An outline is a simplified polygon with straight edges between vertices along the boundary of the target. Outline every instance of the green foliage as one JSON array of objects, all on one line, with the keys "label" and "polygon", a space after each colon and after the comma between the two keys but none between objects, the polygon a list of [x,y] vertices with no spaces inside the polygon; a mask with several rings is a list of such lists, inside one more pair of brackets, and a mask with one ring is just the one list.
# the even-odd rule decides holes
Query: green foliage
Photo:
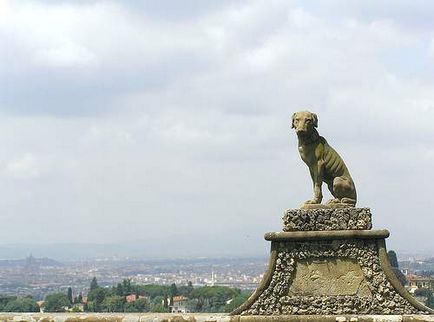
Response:
[{"label": "green foliage", "polygon": [[389,261],[391,265],[391,266],[395,268],[399,268],[399,266],[396,253],[394,252],[396,251],[391,250],[389,251],[388,252]]},{"label": "green foliage", "polygon": [[164,298],[163,302],[163,306],[164,308],[168,308],[169,306],[169,300],[167,295],[165,295]]},{"label": "green foliage", "polygon": [[124,296],[132,294],[138,294],[137,285],[132,285],[130,279],[124,279],[122,283],[118,283],[115,288],[114,286],[112,289],[113,290],[113,294],[115,294],[119,296]]},{"label": "green foliage", "polygon": [[251,293],[243,293],[238,295],[231,300],[229,304],[226,304],[224,308],[224,312],[230,313],[231,312],[240,306],[250,297]]},{"label": "green foliage", "polygon": [[82,311],[78,305],[74,305],[72,308],[72,312],[76,313],[81,312],[82,312]]},{"label": "green foliage", "polygon": [[160,303],[161,304],[156,304],[151,306],[151,310],[152,312],[161,313],[168,313],[170,311],[169,308],[165,307]]},{"label": "green foliage", "polygon": [[11,301],[15,300],[18,298],[15,296],[0,296],[0,311],[4,311],[4,307]]},{"label": "green foliage", "polygon": [[75,303],[80,304],[83,302],[83,297],[81,293],[77,296],[76,301],[77,302]]},{"label": "green foliage", "polygon": [[127,312],[131,313],[136,312],[138,312],[137,307],[136,309],[135,303],[131,302],[130,303],[126,303],[125,306],[124,311]]},{"label": "green foliage", "polygon": [[425,302],[426,306],[427,306],[433,309],[434,309],[434,297],[432,292],[430,292],[427,297],[426,304]]},{"label": "green foliage", "polygon": [[151,303],[152,305],[157,304],[162,304],[164,300],[165,297],[163,296],[157,296],[153,298],[151,298]]},{"label": "green foliage", "polygon": [[90,301],[94,301],[99,304],[101,304],[104,300],[106,296],[110,296],[111,294],[110,290],[105,288],[99,287],[93,290],[88,293],[88,300]]},{"label": "green foliage", "polygon": [[189,281],[187,286],[183,285],[178,287],[178,292],[179,294],[184,296],[189,297],[194,288],[193,287],[192,282]]},{"label": "green foliage", "polygon": [[427,297],[432,293],[431,290],[430,290],[426,288],[418,288],[420,289],[416,289],[414,293],[417,296],[422,296]]},{"label": "green foliage", "polygon": [[[169,286],[159,285],[136,285],[131,283],[131,280],[125,279],[121,282],[110,288],[99,287],[96,278],[92,278],[91,289],[87,295],[88,301],[84,306],[84,311],[91,312],[159,312],[164,313],[169,311],[168,301],[169,297],[180,295],[188,297],[187,306],[192,312],[229,312],[243,303],[250,294],[241,293],[241,290],[220,286],[205,287],[193,288],[191,281],[188,285],[178,286],[174,284]],[[72,289],[68,288],[68,294],[58,293],[47,295],[45,308],[47,312],[63,312],[65,308],[71,306]],[[146,298],[142,297],[133,302],[127,303],[125,295],[135,294],[139,296],[146,296]],[[81,294],[74,299],[73,303],[78,304],[82,302]],[[72,309],[76,312],[80,311],[80,306],[74,305]],[[6,299],[0,297],[0,305],[7,303]],[[14,300],[17,298],[12,298],[9,300]],[[226,303],[231,300],[229,304]]]},{"label": "green foliage", "polygon": [[399,281],[403,286],[407,284],[408,282],[404,274],[399,270],[399,266],[397,256],[395,252],[396,251],[391,250],[387,252],[389,260],[389,261],[395,274]]},{"label": "green foliage", "polygon": [[170,289],[170,293],[169,293],[172,297],[178,295],[178,291],[177,287],[175,283],[173,283],[172,285],[171,283]]},{"label": "green foliage", "polygon": [[39,312],[39,307],[37,303],[30,297],[23,297],[21,298],[17,298],[8,302],[5,306],[4,305],[3,311],[8,312]]},{"label": "green foliage", "polygon": [[73,300],[72,289],[71,287],[68,287],[67,292],[67,297],[71,305],[72,303],[73,305]]},{"label": "green foliage", "polygon": [[115,295],[117,296],[111,296],[105,297],[102,303],[101,304],[102,311],[107,312],[122,312],[124,311],[125,299],[123,296],[119,296]]},{"label": "green foliage", "polygon": [[127,312],[149,312],[150,306],[148,301],[144,298],[140,298],[135,301],[136,302],[127,303],[126,302],[124,311]]},{"label": "green foliage", "polygon": [[131,280],[129,279],[124,279],[122,283],[123,295],[128,295],[132,293],[131,282]]},{"label": "green foliage", "polygon": [[222,286],[206,286],[194,289],[190,294],[191,299],[190,304],[190,310],[198,312],[223,312],[225,308],[227,301],[238,296],[241,292],[240,290]]},{"label": "green foliage", "polygon": [[92,291],[98,288],[99,286],[97,282],[97,281],[96,277],[93,277],[92,281],[91,279],[90,287],[90,291]]},{"label": "green foliage", "polygon": [[408,284],[407,278],[405,276],[399,269],[399,268],[392,267],[392,269],[400,283],[404,286],[407,284]]},{"label": "green foliage", "polygon": [[123,296],[124,294],[123,288],[121,283],[118,283],[115,290],[115,294],[118,296]]},{"label": "green foliage", "polygon": [[132,285],[133,292],[136,294],[144,296],[148,296],[151,298],[153,298],[157,296],[164,296],[170,292],[168,291],[170,291],[168,286],[160,285],[155,285],[152,284],[148,285]]},{"label": "green foliage", "polygon": [[97,304],[93,301],[89,301],[85,304],[84,309],[84,311],[89,312],[100,312],[101,309],[99,305],[98,307]]},{"label": "green foliage", "polygon": [[97,287],[97,288],[93,290],[88,293],[88,303],[87,310],[95,312],[99,312],[103,309],[102,304],[106,297],[109,296],[113,295],[110,289],[103,288],[101,287]]},{"label": "green foliage", "polygon": [[140,312],[149,312],[150,310],[150,304],[148,300],[144,298],[139,298],[134,302],[135,306],[139,313]]},{"label": "green foliage", "polygon": [[45,301],[45,311],[48,312],[63,312],[65,311],[65,307],[69,307],[70,303],[66,294],[62,293],[54,293],[46,296]]}]

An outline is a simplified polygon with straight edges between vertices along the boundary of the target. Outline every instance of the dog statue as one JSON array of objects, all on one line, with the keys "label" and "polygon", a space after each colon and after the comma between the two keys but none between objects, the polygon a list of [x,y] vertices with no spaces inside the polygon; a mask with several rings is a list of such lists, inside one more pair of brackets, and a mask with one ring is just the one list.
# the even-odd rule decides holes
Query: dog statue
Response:
[{"label": "dog statue", "polygon": [[342,207],[355,206],[357,198],[355,186],[350,174],[344,162],[337,152],[328,144],[324,137],[320,136],[316,129],[318,125],[318,120],[317,115],[308,111],[301,111],[293,114],[292,119],[292,128],[294,128],[298,138],[298,148],[301,158],[308,166],[313,183],[314,193],[313,198],[305,202],[302,208],[319,208],[323,197],[322,192],[322,183],[325,182],[334,198],[327,202],[327,207]]}]

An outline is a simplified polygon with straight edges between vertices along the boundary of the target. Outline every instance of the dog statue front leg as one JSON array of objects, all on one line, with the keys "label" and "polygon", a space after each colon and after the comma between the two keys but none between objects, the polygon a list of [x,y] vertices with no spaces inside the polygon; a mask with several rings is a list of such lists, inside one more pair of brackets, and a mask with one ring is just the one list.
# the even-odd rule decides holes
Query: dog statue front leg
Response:
[{"label": "dog statue front leg", "polygon": [[305,202],[305,204],[320,204],[323,198],[322,191],[322,185],[323,179],[322,175],[323,171],[323,167],[322,163],[320,163],[317,168],[311,171],[310,170],[313,183],[314,194],[313,198]]},{"label": "dog statue front leg", "polygon": [[313,198],[305,202],[305,204],[321,204],[322,198],[323,200],[322,189],[322,181],[320,181],[314,183],[314,194]]}]

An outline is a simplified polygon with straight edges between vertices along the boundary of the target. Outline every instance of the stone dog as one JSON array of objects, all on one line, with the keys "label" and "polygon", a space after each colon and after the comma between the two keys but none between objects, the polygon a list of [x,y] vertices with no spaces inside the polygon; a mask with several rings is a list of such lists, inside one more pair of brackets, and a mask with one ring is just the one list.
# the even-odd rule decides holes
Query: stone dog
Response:
[{"label": "stone dog", "polygon": [[350,174],[344,162],[337,152],[328,144],[324,137],[320,136],[316,129],[318,125],[318,120],[317,115],[308,111],[301,111],[293,114],[292,119],[292,128],[294,128],[298,138],[298,148],[301,158],[308,166],[313,183],[314,193],[313,198],[305,202],[303,207],[313,206],[321,203],[323,197],[322,192],[322,183],[325,182],[334,198],[327,202],[330,207],[351,206],[355,206],[357,198],[355,186]]}]

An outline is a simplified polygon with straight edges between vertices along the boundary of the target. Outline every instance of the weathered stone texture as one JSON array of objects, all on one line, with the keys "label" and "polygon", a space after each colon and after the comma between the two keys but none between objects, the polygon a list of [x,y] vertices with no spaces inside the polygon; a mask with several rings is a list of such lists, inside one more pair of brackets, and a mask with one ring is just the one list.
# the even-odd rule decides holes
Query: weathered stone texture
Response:
[{"label": "weathered stone texture", "polygon": [[293,281],[289,288],[289,295],[320,296],[333,296],[346,295],[364,297],[373,297],[359,264],[353,259],[339,259],[320,259],[314,260],[310,259],[297,261]]},{"label": "weathered stone texture", "polygon": [[[274,270],[270,281],[267,287],[249,307],[240,314],[245,315],[289,315],[298,314],[305,315],[328,314],[418,314],[427,313],[416,308],[396,291],[389,281],[382,268],[380,263],[377,244],[375,240],[355,240],[314,241],[304,242],[278,242],[277,247],[277,257]],[[299,292],[293,292],[297,289],[291,288],[297,275],[296,269],[304,265],[298,266],[299,262],[303,263],[314,262],[331,263],[339,260],[347,263],[349,269],[354,271],[358,278],[356,282],[363,286],[363,290],[356,290],[355,294],[350,294],[354,288],[355,284],[349,283],[348,289],[344,290],[345,285],[341,284],[341,295],[327,294],[322,295],[314,292],[313,288],[310,289],[311,293],[305,291]],[[317,285],[324,290],[328,281],[324,278],[322,284]],[[328,277],[335,278],[334,273],[329,273]],[[320,269],[325,273],[327,265]],[[363,277],[359,275],[361,270]]]},{"label": "weathered stone texture", "polygon": [[372,228],[371,212],[369,208],[340,208],[320,209],[292,209],[285,211],[283,218],[283,231],[319,231],[342,230],[368,230]]}]

